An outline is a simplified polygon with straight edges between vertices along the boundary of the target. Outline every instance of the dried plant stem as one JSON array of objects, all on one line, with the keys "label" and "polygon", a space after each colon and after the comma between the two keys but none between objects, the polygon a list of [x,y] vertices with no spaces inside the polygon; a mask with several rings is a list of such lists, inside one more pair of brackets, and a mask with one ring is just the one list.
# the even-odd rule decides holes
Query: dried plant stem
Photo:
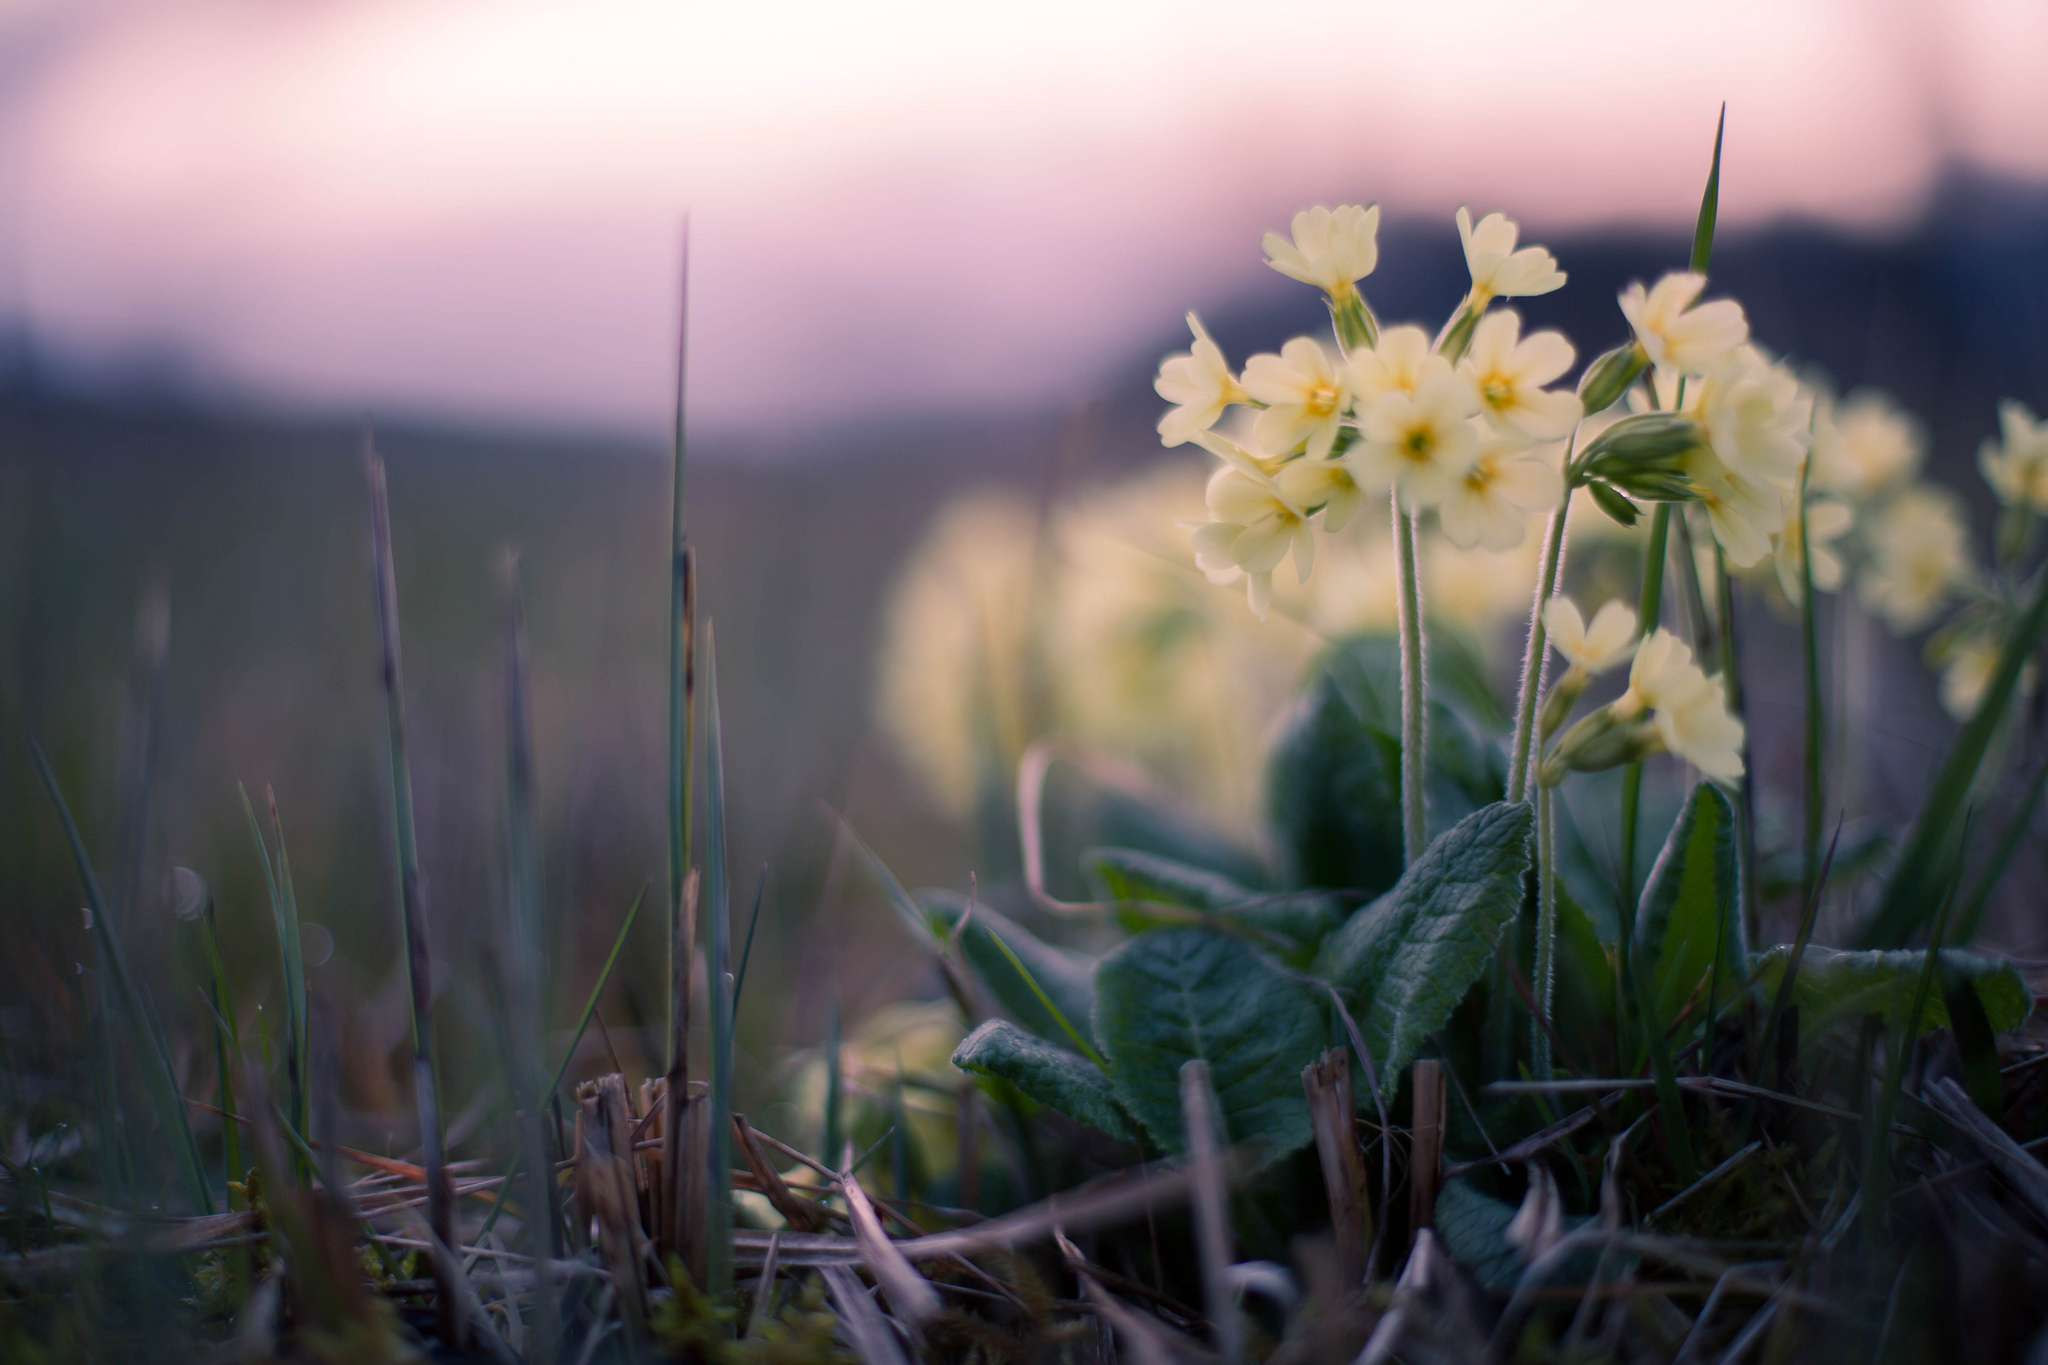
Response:
[{"label": "dried plant stem", "polygon": [[[1525,799],[1531,762],[1534,725],[1544,672],[1546,637],[1543,610],[1554,593],[1561,570],[1569,510],[1574,484],[1567,475],[1564,491],[1547,527],[1533,603],[1516,713],[1516,726],[1510,765],[1507,799],[1514,803]],[[1577,434],[1576,428],[1563,460],[1568,471]]]},{"label": "dried plant stem", "polygon": [[[371,500],[373,576],[381,653],[381,676],[386,702],[394,827],[401,908],[411,1004],[416,1099],[427,1180],[429,1225],[443,1246],[456,1246],[452,1191],[447,1180],[434,1057],[430,945],[420,877],[406,738],[394,565],[385,470],[372,444],[365,438],[364,457]],[[434,1261],[441,1335],[452,1346],[459,1347],[467,1337],[458,1284],[448,1281],[442,1261]]]},{"label": "dried plant stem", "polygon": [[1425,793],[1427,701],[1425,643],[1413,516],[1404,510],[1397,490],[1391,500],[1397,568],[1402,690],[1401,771],[1404,859],[1411,866],[1427,846]]}]

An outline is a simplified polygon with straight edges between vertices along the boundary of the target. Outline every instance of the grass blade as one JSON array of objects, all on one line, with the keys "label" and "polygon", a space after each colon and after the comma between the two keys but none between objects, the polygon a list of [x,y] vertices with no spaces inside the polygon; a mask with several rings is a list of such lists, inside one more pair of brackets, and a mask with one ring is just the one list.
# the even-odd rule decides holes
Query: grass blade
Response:
[{"label": "grass blade", "polygon": [[1968,803],[1968,795],[2019,682],[2021,672],[2048,623],[2048,573],[2043,573],[2021,620],[2006,641],[1996,667],[1975,712],[1956,737],[1904,842],[1875,913],[1859,937],[1860,948],[1894,948],[1906,945],[1925,920],[1928,906],[1938,901],[1934,892],[1950,861],[1942,856]]},{"label": "grass blade", "polygon": [[720,1297],[732,1289],[730,1140],[734,1054],[733,1021],[734,985],[727,858],[727,833],[721,722],[714,631],[706,625],[707,716],[706,746],[707,826],[706,872],[711,1040],[709,1176],[705,1209],[708,1293]]},{"label": "grass blade", "polygon": [[[364,461],[371,502],[372,566],[387,720],[387,736],[398,881],[411,1004],[416,1099],[427,1180],[429,1225],[442,1245],[456,1246],[452,1192],[447,1178],[435,1064],[430,947],[419,865],[406,737],[397,598],[387,490],[384,465],[366,435]],[[444,1344],[459,1350],[466,1340],[467,1321],[461,1310],[460,1285],[450,1282],[439,1257],[434,1262],[440,1331]]]},{"label": "grass blade", "polygon": [[1993,852],[1968,902],[1957,917],[1949,935],[1950,941],[1959,945],[1966,944],[1974,938],[1982,916],[2006,868],[2029,829],[2048,781],[2048,762],[2043,762],[2034,775]]},{"label": "grass blade", "polygon": [[1726,108],[1725,101],[1721,106],[1709,176],[1706,183],[1691,248],[1689,267],[1693,273],[1706,274],[1709,268],[1718,213],[1718,197]]},{"label": "grass blade", "polygon": [[1105,1072],[1111,1069],[1108,1060],[1078,1032],[1044,990],[1017,956],[993,929],[984,926],[984,930],[1048,1013],[1075,1045],[1077,1050]]},{"label": "grass blade", "polygon": [[95,938],[113,979],[119,1004],[144,1061],[142,1068],[149,1097],[167,1139],[171,1144],[195,1212],[210,1215],[214,1208],[201,1157],[182,1100],[165,1035],[146,996],[130,972],[119,933],[107,912],[107,905],[80,834],[55,775],[40,745],[31,737],[29,745],[42,782],[55,807],[86,896]]},{"label": "grass blade", "polygon": [[[686,532],[686,403],[689,255],[688,223],[685,219],[681,244],[676,384],[673,448],[668,687],[668,725],[669,955],[671,962],[683,962],[685,972],[692,946],[684,941],[681,922],[684,884],[691,862],[692,724],[694,716],[694,567]],[[683,1026],[675,1024],[676,1000],[683,993],[671,980],[671,1049]],[[679,1064],[672,1051],[670,1071]]]},{"label": "grass blade", "polygon": [[757,881],[757,888],[735,978],[732,1003],[736,1028],[737,1010],[746,975],[764,896],[768,864],[763,862]]},{"label": "grass blade", "polygon": [[826,1091],[822,1118],[821,1159],[829,1164],[840,1150],[844,1140],[842,1052],[843,1048],[840,1000],[836,984],[831,993],[825,1061],[826,1069]]}]

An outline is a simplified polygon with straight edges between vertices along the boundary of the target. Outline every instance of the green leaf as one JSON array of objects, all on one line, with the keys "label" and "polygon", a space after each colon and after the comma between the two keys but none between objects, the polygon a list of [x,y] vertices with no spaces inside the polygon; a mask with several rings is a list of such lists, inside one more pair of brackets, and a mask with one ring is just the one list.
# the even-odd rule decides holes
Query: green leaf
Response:
[{"label": "green leaf", "polygon": [[1530,864],[1533,811],[1526,803],[1497,802],[1474,813],[1436,839],[1390,892],[1355,914],[1325,942],[1322,958],[1325,976],[1349,996],[1366,1046],[1373,1051],[1383,1092],[1391,1094],[1421,1041],[1442,1027],[1486,967],[1502,930],[1522,906],[1524,877]]},{"label": "green leaf", "polygon": [[1516,1214],[1516,1207],[1479,1191],[1463,1177],[1446,1180],[1438,1194],[1434,1212],[1436,1230],[1450,1256],[1468,1268],[1488,1293],[1503,1294],[1512,1291],[1524,1267],[1516,1249],[1506,1241],[1506,1230]]},{"label": "green leaf", "polygon": [[1970,1095],[1974,1103],[1995,1121],[2002,1117],[2004,1087],[1994,1033],[1980,997],[1970,981],[1948,972],[1944,984],[1944,1002],[1947,1008]]},{"label": "green leaf", "polygon": [[1724,102],[1719,118],[1710,172],[1703,195],[1690,255],[1689,267],[1694,274],[1706,274],[1709,266],[1718,212],[1718,196],[1726,107]]},{"label": "green leaf", "polygon": [[1112,1064],[1111,1079],[1117,1098],[1163,1149],[1178,1152],[1184,1147],[1179,1088],[1180,1065],[1197,1058],[1207,1061],[1229,1142],[1255,1144],[1269,1161],[1307,1144],[1312,1135],[1300,1073],[1327,1045],[1322,1009],[1309,989],[1236,938],[1199,928],[1148,929],[1104,957],[1096,975],[1095,1034]]},{"label": "green leaf", "polygon": [[[1801,1039],[1815,1039],[1833,1026],[1854,1021],[1867,1013],[1880,1013],[1894,1030],[1902,1025],[1926,959],[1925,950],[1851,951],[1830,949],[1811,944],[1805,949],[1793,988],[1793,1003],[1799,1007]],[[1982,1006],[1986,1023],[1993,1032],[2006,1032],[2021,1026],[2034,1007],[2031,993],[2017,968],[1959,949],[1943,949],[1940,956],[1951,990],[1970,987]],[[1758,984],[1766,999],[1774,993],[1792,949],[1790,945],[1779,945],[1754,958]],[[1933,992],[1926,1001],[1921,1020],[1923,1033],[1952,1026],[1944,992]]]},{"label": "green leaf", "polygon": [[[1260,934],[1278,935],[1310,951],[1342,918],[1333,897],[1318,892],[1261,893],[1219,874],[1133,849],[1092,849],[1084,858],[1084,868],[1102,900],[1145,901],[1184,907]],[[1159,922],[1136,909],[1124,916],[1125,926],[1137,930]]]},{"label": "green leaf", "polygon": [[1681,809],[1644,888],[1636,917],[1635,961],[1644,974],[1660,1021],[1668,1027],[1714,969],[1717,947],[1721,953],[1721,991],[1724,997],[1742,980],[1747,957],[1738,910],[1735,814],[1726,797],[1710,784],[1698,784]]},{"label": "green leaf", "polygon": [[1132,1134],[1132,1122],[1118,1104],[1108,1076],[1090,1061],[1032,1036],[1005,1020],[988,1020],[967,1037],[952,1054],[953,1065],[964,1071],[1009,1082],[1033,1101],[1121,1138]]},{"label": "green leaf", "polygon": [[1329,674],[1320,674],[1288,715],[1268,762],[1267,801],[1269,818],[1295,885],[1351,888],[1371,894],[1389,887],[1401,874],[1403,854],[1399,793],[1400,745],[1394,734],[1367,724]]},{"label": "green leaf", "polygon": [[[1007,1016],[1033,1034],[1064,1046],[1069,1035],[1001,949],[1005,944],[1058,1011],[1079,1034],[1092,1044],[1091,1019],[1094,1001],[1094,958],[1045,942],[1009,918],[977,902],[967,927],[960,935],[961,953],[990,999]],[[919,891],[916,904],[941,935],[949,934],[967,912],[968,898],[943,889]]]}]

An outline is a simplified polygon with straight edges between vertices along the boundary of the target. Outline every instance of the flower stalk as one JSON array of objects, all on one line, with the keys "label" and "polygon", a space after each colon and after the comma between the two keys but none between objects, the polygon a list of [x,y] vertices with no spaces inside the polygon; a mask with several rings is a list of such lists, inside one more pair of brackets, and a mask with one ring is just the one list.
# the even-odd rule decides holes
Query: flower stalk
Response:
[{"label": "flower stalk", "polygon": [[[1560,572],[1570,504],[1575,482],[1568,471],[1560,499],[1549,520],[1538,573],[1517,706],[1507,799],[1512,802],[1525,800],[1532,757],[1532,738],[1546,655],[1545,607],[1554,593]],[[1564,455],[1566,471],[1571,469],[1576,429]]]},{"label": "flower stalk", "polygon": [[1404,509],[1398,492],[1390,499],[1396,548],[1402,691],[1401,776],[1404,861],[1412,866],[1427,845],[1425,793],[1424,789],[1426,729],[1425,643],[1416,552],[1414,516]]}]

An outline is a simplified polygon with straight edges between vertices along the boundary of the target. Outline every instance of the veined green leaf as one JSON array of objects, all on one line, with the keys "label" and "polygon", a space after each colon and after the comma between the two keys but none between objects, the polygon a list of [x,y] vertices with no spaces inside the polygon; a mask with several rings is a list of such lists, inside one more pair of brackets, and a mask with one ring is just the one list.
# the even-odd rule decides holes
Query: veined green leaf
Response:
[{"label": "veined green leaf", "polygon": [[1178,1152],[1184,1147],[1179,1089],[1180,1065],[1199,1058],[1208,1064],[1229,1142],[1255,1144],[1268,1161],[1299,1148],[1312,1138],[1300,1071],[1326,1047],[1326,1030],[1320,1006],[1308,988],[1234,937],[1193,927],[1154,929],[1135,936],[1105,957],[1096,974],[1095,1035],[1112,1064],[1111,1082],[1117,1099],[1164,1149]]},{"label": "veined green leaf", "polygon": [[[1847,951],[1808,945],[1793,986],[1793,1003],[1799,1007],[1801,1038],[1816,1038],[1829,1028],[1874,1012],[1884,1016],[1890,1029],[1901,1027],[1926,959],[1925,950]],[[2017,1029],[2032,1010],[2033,996],[2016,968],[1960,949],[1943,949],[1940,957],[1951,990],[1971,987],[1982,1005],[1986,1022],[1995,1033]],[[1767,998],[1775,990],[1790,954],[1790,945],[1779,945],[1754,958],[1758,983]],[[1929,992],[1920,1020],[1923,1033],[1952,1025],[1944,991]]]},{"label": "veined green leaf", "polygon": [[1704,782],[1696,786],[1681,809],[1644,888],[1636,917],[1635,960],[1646,981],[1661,1024],[1668,1026],[1714,969],[1717,948],[1721,954],[1721,990],[1724,996],[1741,981],[1747,956],[1738,912],[1735,816],[1731,805],[1719,790]]},{"label": "veined green leaf", "polygon": [[1295,885],[1351,888],[1376,893],[1397,881],[1404,863],[1399,802],[1400,745],[1395,735],[1366,724],[1329,674],[1323,674],[1294,706],[1270,755],[1267,788],[1268,815]]},{"label": "veined green leaf", "polygon": [[[1256,933],[1280,936],[1310,951],[1342,918],[1333,897],[1317,892],[1265,893],[1245,887],[1224,875],[1133,849],[1092,849],[1084,858],[1084,869],[1102,899],[1132,902],[1146,901],[1189,908]],[[1123,921],[1134,930],[1153,926],[1141,910],[1133,910]]]},{"label": "veined green leaf", "polygon": [[[1065,1046],[1068,1035],[1001,950],[1005,945],[1073,1028],[1093,1045],[1092,1030],[1095,960],[1086,955],[1042,941],[1023,926],[982,904],[976,904],[965,930],[960,933],[960,951],[991,1000],[1008,1017],[1039,1038]],[[968,898],[943,890],[919,891],[916,904],[941,935],[950,934],[967,912]]]},{"label": "veined green leaf", "polygon": [[1497,802],[1474,813],[1437,838],[1390,892],[1355,914],[1326,941],[1321,959],[1325,975],[1349,997],[1365,1043],[1374,1053],[1382,1091],[1390,1095],[1421,1041],[1442,1027],[1485,968],[1501,932],[1523,903],[1523,878],[1530,864],[1532,811],[1526,803]]},{"label": "veined green leaf", "polygon": [[951,1057],[956,1068],[1009,1082],[1033,1101],[1118,1137],[1130,1136],[1134,1126],[1117,1101],[1108,1076],[1091,1061],[1030,1035],[1005,1020],[988,1020],[966,1038]]}]

